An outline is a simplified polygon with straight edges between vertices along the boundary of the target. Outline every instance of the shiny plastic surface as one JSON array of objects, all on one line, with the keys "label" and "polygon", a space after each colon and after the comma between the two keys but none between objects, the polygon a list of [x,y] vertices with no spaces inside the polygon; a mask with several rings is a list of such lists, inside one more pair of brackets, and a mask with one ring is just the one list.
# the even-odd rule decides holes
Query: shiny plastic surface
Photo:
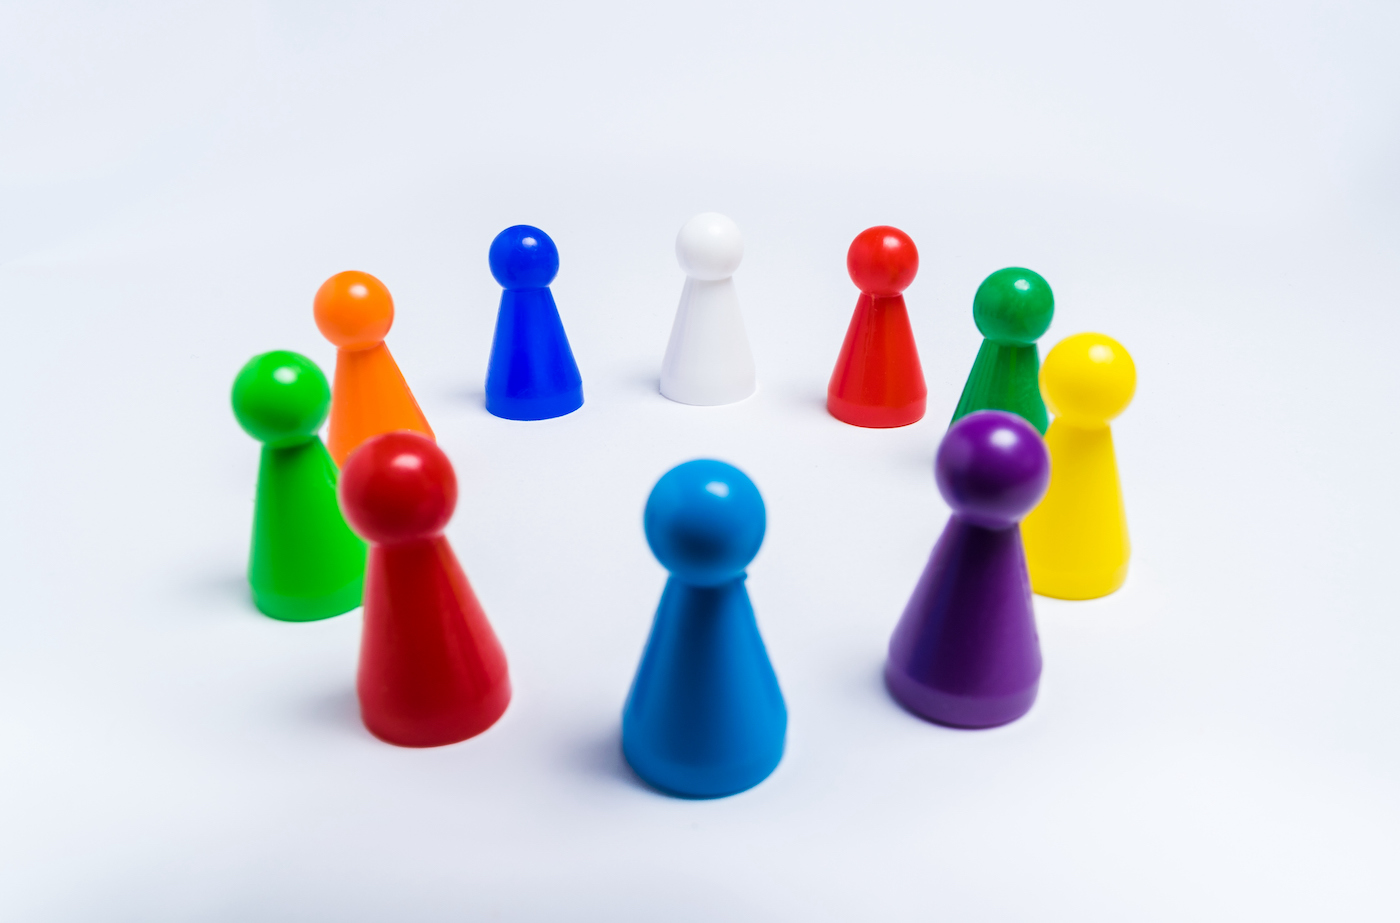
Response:
[{"label": "shiny plastic surface", "polygon": [[559,270],[559,254],[553,241],[540,229],[520,224],[503,230],[492,242],[488,256],[492,274],[503,288],[488,366],[486,385],[486,408],[495,416],[517,420],[537,420],[563,416],[576,410],[584,404],[581,377],[549,285]]},{"label": "shiny plastic surface", "polygon": [[1047,356],[1039,378],[1045,398],[1055,416],[1045,437],[1052,461],[1051,485],[1043,501],[1027,517],[1022,528],[1033,589],[1043,595],[1066,599],[1098,598],[1118,590],[1126,579],[1130,554],[1128,530],[1111,431],[1108,422],[1126,409],[1136,389],[1136,370],[1131,355],[1116,341],[1102,334],[1084,333],[1065,338]]},{"label": "shiny plastic surface", "polygon": [[285,621],[309,621],[337,615],[360,605],[366,546],[346,526],[336,502],[336,468],[316,433],[326,416],[331,394],[323,373],[310,359],[292,352],[276,351],[256,356],[241,369],[232,389],[232,404],[237,421],[253,437],[264,443],[260,463],[248,573],[254,603],[262,613]]},{"label": "shiny plastic surface", "polygon": [[435,436],[384,341],[394,319],[394,304],[388,289],[375,277],[365,272],[347,271],[334,275],[319,288],[314,300],[314,315],[318,328],[338,349],[327,443],[332,456],[342,467],[351,451],[374,435],[397,430],[414,430],[431,438]]},{"label": "shiny plastic surface", "polygon": [[743,238],[737,225],[728,217],[715,213],[702,213],[689,220],[678,233],[676,244],[677,259],[687,276],[662,364],[659,389],[663,396],[680,403],[708,406],[729,404],[749,397],[757,387],[754,362],[732,276],[743,257]]},{"label": "shiny plastic surface", "polygon": [[992,272],[977,289],[973,308],[974,320],[984,337],[951,422],[978,410],[995,409],[1015,413],[1032,423],[1042,435],[1047,430],[1048,418],[1038,384],[1039,359],[1036,342],[1052,322],[1054,306],[1053,292],[1041,276],[1028,269],[1012,267]]},{"label": "shiny plastic surface", "polygon": [[912,712],[944,725],[973,728],[997,726],[1020,718],[1035,702],[1042,663],[1031,600],[1031,591],[1017,522],[1043,496],[1050,477],[1050,462],[1039,434],[1022,417],[999,411],[979,411],[951,426],[937,452],[935,471],[937,484],[953,511],[891,639],[885,677],[893,696]]},{"label": "shiny plastic surface", "polygon": [[671,571],[623,713],[622,743],[625,757],[639,777],[660,790],[685,797],[706,798],[733,794],[758,784],[776,768],[783,756],[787,718],[783,697],[760,634],[745,585],[745,569],[760,547],[766,526],[766,511],[756,486],[738,469],[719,461],[699,460],[679,465],[661,478],[650,495],[644,515],[645,534],[656,557]]},{"label": "shiny plastic surface", "polygon": [[511,691],[505,654],[443,532],[457,501],[457,483],[450,462],[434,442],[419,434],[405,431],[380,435],[364,443],[347,461],[340,484],[340,502],[352,527],[371,542],[365,585],[365,612],[357,686],[363,721],[370,732],[384,741],[405,747],[431,747],[459,742],[483,732],[498,720],[509,704]]},{"label": "shiny plastic surface", "polygon": [[861,292],[829,384],[827,406],[833,417],[854,425],[880,428],[904,426],[918,421],[925,414],[927,389],[902,292],[914,280],[918,266],[918,253],[913,242],[904,232],[889,226],[876,226],[858,234],[848,250],[847,265],[850,276]]}]

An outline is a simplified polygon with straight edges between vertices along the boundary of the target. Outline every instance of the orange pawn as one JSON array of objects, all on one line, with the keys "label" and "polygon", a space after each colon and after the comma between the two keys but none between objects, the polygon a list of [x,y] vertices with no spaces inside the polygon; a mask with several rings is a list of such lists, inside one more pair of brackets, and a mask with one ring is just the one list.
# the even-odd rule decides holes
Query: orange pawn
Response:
[{"label": "orange pawn", "polygon": [[366,272],[346,271],[334,275],[321,286],[314,299],[314,317],[320,332],[338,348],[331,401],[327,447],[338,466],[343,466],[350,453],[368,438],[390,431],[411,430],[435,439],[433,432],[384,341],[395,316],[392,296],[380,280]]}]

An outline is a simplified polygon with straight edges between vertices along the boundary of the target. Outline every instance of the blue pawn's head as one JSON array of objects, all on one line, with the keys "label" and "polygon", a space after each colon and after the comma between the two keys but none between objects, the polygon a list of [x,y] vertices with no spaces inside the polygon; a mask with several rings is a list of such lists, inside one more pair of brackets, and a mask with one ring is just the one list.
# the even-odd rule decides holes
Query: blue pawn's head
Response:
[{"label": "blue pawn's head", "polygon": [[759,551],[766,528],[766,513],[762,497],[753,482],[739,469],[717,460],[696,460],[681,464],[665,474],[652,490],[644,511],[644,528],[649,545],[660,562],[680,581],[706,587],[721,584],[738,577]]},{"label": "blue pawn's head", "polygon": [[557,249],[551,238],[540,229],[526,225],[517,225],[500,232],[492,242],[489,252],[489,263],[492,274],[503,288],[510,290],[543,288],[550,284],[558,272],[559,258]]}]

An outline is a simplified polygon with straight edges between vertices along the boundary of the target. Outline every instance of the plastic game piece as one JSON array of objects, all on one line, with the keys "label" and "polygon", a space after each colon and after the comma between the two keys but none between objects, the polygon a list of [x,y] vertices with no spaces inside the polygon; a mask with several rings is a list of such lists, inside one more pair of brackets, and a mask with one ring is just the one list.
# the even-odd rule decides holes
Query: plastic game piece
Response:
[{"label": "plastic game piece", "polygon": [[951,422],[978,410],[995,409],[1019,414],[1044,434],[1049,423],[1038,382],[1038,352],[1036,342],[1049,326],[1053,317],[1054,301],[1050,286],[1040,275],[1028,269],[1012,267],[994,272],[984,280],[975,293],[973,311],[975,323],[985,338],[979,350]]},{"label": "plastic game piece", "polygon": [[970,728],[991,727],[1014,721],[1028,711],[1036,698],[1042,663],[1018,521],[1042,498],[1051,473],[1049,459],[1039,434],[1022,417],[999,411],[981,411],[967,416],[948,429],[934,461],[937,486],[953,511],[891,639],[885,675],[889,691],[909,710],[939,724]]},{"label": "plastic game piece", "polygon": [[1033,590],[1043,595],[1066,599],[1088,599],[1108,595],[1121,587],[1126,578],[1130,553],[1128,531],[1109,421],[1123,412],[1135,394],[1136,372],[1132,357],[1116,340],[1098,333],[1081,333],[1062,340],[1048,354],[1040,374],[1041,389],[1055,416],[1045,438],[1052,462],[1051,484],[1043,501],[1026,517],[1022,528]]},{"label": "plastic game piece", "polygon": [[317,434],[326,417],[331,394],[323,372],[309,359],[293,352],[273,351],[254,357],[240,370],[232,389],[232,408],[241,427],[262,444],[248,575],[255,606],[265,614],[284,621],[311,621],[336,615],[360,606],[366,547],[347,527],[336,502],[336,468]]},{"label": "plastic game piece", "polygon": [[567,415],[583,405],[582,380],[549,285],[559,270],[559,254],[553,240],[541,230],[524,224],[505,229],[493,240],[489,252],[490,271],[503,288],[486,379],[486,409],[495,416],[515,420],[538,420]]},{"label": "plastic game piece", "polygon": [[867,229],[857,236],[848,250],[847,267],[851,278],[861,292],[828,388],[827,408],[834,418],[862,427],[900,427],[919,421],[925,413],[927,389],[902,293],[914,280],[918,267],[918,253],[910,236],[893,227],[879,226]]},{"label": "plastic game piece", "polygon": [[685,797],[704,798],[725,796],[751,788],[771,774],[783,756],[787,718],[783,697],[759,631],[745,585],[745,568],[760,549],[766,526],[765,506],[755,484],[737,468],[716,460],[694,460],[671,469],[653,488],[644,512],[645,534],[653,553],[670,572],[623,714],[622,739],[624,755],[638,776],[658,790]]},{"label": "plastic game piece", "polygon": [[455,743],[482,733],[496,722],[508,707],[511,691],[505,654],[443,532],[457,502],[457,482],[449,460],[436,443],[417,433],[400,431],[368,439],[347,461],[340,484],[340,502],[351,525],[371,543],[365,586],[365,608],[357,687],[364,726],[378,738],[403,747],[430,747]]},{"label": "plastic game piece", "polygon": [[676,257],[687,276],[663,362],[660,380],[660,393],[674,402],[695,405],[720,405],[740,401],[754,393],[756,385],[755,366],[732,276],[743,258],[743,240],[739,228],[730,218],[713,212],[696,215],[681,228],[676,241]]},{"label": "plastic game piece", "polygon": [[366,272],[346,271],[332,276],[318,289],[314,301],[314,318],[321,333],[338,348],[327,444],[332,455],[340,466],[357,446],[372,436],[395,430],[413,430],[433,438],[433,432],[384,341],[394,319],[393,298],[381,281]]}]

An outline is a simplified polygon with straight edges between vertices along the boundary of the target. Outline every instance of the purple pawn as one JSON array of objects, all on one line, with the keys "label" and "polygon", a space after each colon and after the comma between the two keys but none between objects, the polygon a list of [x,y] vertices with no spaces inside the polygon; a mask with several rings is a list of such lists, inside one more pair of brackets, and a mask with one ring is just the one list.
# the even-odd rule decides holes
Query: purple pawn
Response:
[{"label": "purple pawn", "polygon": [[1028,712],[1036,697],[1042,662],[1031,602],[1031,591],[1018,522],[1039,503],[1049,484],[1049,456],[1038,432],[1019,415],[987,409],[967,415],[952,425],[941,442],[934,465],[937,485],[953,512],[891,639],[885,677],[892,695],[911,711],[940,724],[978,729],[1008,723]]}]

